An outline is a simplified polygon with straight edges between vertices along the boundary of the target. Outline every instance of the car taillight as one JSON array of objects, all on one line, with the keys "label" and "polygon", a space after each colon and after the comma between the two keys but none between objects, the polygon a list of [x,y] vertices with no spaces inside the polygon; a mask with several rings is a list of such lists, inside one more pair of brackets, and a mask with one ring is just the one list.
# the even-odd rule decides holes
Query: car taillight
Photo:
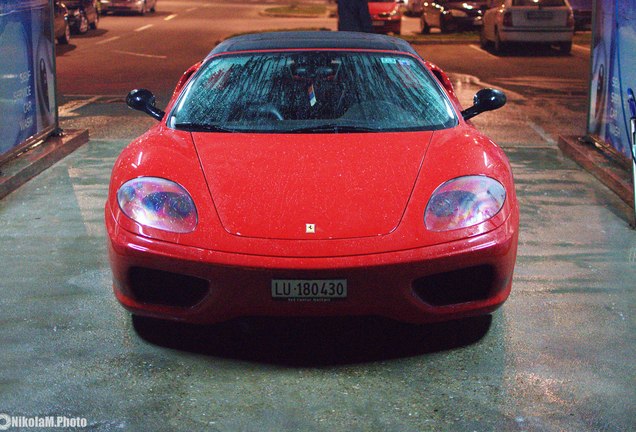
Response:
[{"label": "car taillight", "polygon": [[503,18],[503,26],[508,27],[513,27],[512,12],[508,11],[509,12],[505,12]]},{"label": "car taillight", "polygon": [[567,17],[567,21],[566,23],[567,27],[572,28],[575,26],[575,22],[574,17],[572,12],[569,12]]}]

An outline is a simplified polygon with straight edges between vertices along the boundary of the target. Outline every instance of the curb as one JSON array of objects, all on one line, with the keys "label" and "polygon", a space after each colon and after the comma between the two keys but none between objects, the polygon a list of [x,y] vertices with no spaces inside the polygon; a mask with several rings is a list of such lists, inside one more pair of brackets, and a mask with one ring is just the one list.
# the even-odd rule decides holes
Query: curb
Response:
[{"label": "curb", "polygon": [[613,157],[606,151],[581,137],[575,136],[559,136],[558,146],[566,156],[573,160],[615,193],[627,204],[633,209],[634,207],[634,198],[631,171],[623,162]]},{"label": "curb", "polygon": [[66,130],[62,136],[52,136],[34,147],[32,147],[0,166],[0,200],[57,162],[65,157],[90,140],[88,130]]}]

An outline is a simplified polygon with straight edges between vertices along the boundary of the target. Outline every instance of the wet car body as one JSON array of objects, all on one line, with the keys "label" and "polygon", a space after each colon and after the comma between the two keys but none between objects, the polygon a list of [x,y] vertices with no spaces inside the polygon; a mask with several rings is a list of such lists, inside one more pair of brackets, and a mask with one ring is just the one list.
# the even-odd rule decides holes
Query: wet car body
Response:
[{"label": "wet car body", "polygon": [[[160,121],[125,149],[114,165],[105,212],[114,291],[120,303],[134,314],[198,323],[210,323],[250,316],[381,316],[413,323],[433,322],[489,313],[501,305],[510,292],[517,245],[518,208],[510,166],[501,148],[476,130],[468,119],[480,111],[477,105],[462,111],[447,76],[437,67],[424,61],[405,41],[375,34],[332,32],[287,32],[234,37],[217,46],[208,57],[188,70],[178,84],[165,112],[154,106],[154,97],[146,90],[132,91],[127,103]],[[423,109],[421,115],[411,115],[411,103]],[[500,198],[493,208],[491,194]]]},{"label": "wet car body", "polygon": [[439,28],[442,33],[446,33],[461,30],[468,30],[481,27],[483,15],[483,10],[486,4],[484,1],[472,1],[466,2],[456,1],[436,0],[432,1],[423,2],[423,6],[420,21],[420,28],[423,33],[428,33],[431,28]]},{"label": "wet car body", "polygon": [[372,21],[373,29],[375,33],[385,34],[392,33],[397,35],[401,34],[402,10],[401,12],[402,3],[394,0],[377,0],[368,2],[369,11]]}]

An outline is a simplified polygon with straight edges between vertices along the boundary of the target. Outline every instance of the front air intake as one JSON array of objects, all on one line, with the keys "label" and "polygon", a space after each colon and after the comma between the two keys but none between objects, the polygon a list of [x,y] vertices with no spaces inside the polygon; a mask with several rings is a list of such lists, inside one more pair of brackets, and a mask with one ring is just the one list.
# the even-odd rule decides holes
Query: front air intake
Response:
[{"label": "front air intake", "polygon": [[207,294],[209,290],[209,282],[206,280],[186,275],[140,267],[132,267],[129,272],[129,286],[133,297],[136,301],[147,304],[153,304],[185,308],[194,306],[202,300]]},{"label": "front air intake", "polygon": [[494,268],[487,265],[482,265],[449,272],[436,274],[417,279],[413,283],[413,288],[416,295],[423,301],[433,306],[444,306],[488,299],[497,291],[497,286]]}]

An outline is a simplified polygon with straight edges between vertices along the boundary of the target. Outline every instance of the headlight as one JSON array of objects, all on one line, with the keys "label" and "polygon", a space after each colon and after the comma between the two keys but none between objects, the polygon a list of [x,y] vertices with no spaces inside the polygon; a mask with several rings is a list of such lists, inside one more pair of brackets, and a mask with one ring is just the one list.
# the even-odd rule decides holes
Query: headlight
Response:
[{"label": "headlight", "polygon": [[198,219],[195,204],[186,190],[176,183],[165,179],[153,177],[142,177],[125,182],[117,192],[118,203],[124,214],[142,225],[167,231],[179,233],[185,233],[193,231],[197,224]]},{"label": "headlight", "polygon": [[506,198],[505,188],[497,180],[484,176],[465,176],[448,181],[439,186],[432,195],[425,210],[424,221],[428,230],[435,231],[445,231],[473,226],[492,218],[501,210]]}]

